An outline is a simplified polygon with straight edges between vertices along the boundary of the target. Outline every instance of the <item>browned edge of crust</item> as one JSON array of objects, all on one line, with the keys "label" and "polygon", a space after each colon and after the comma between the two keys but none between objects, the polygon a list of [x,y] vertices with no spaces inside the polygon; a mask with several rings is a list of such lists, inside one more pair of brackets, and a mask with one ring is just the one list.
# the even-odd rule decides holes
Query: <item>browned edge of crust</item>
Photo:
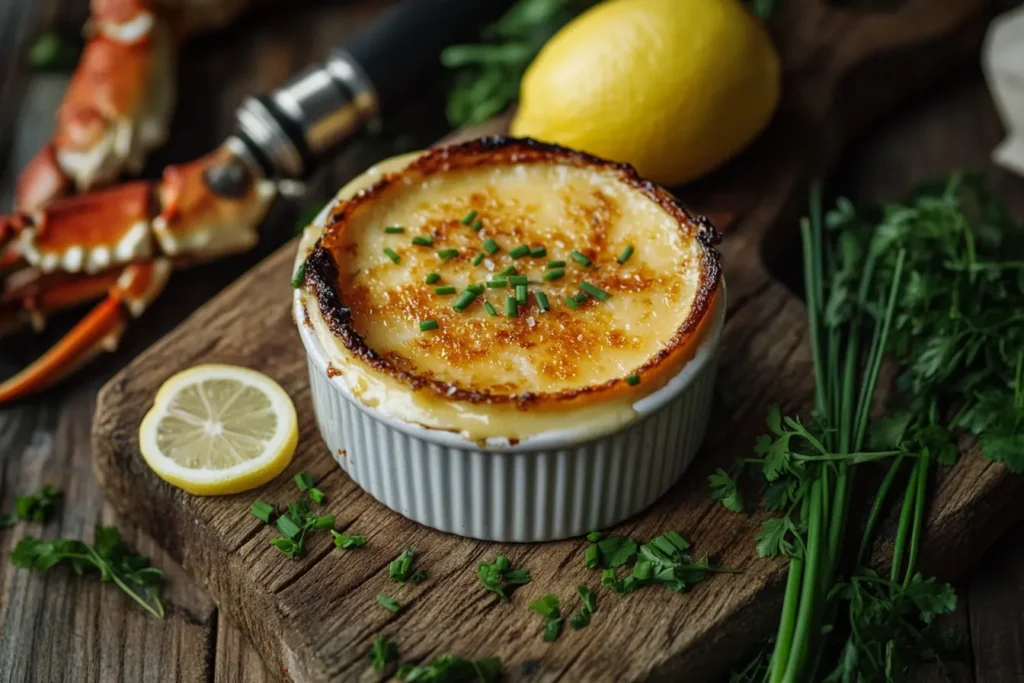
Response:
[{"label": "browned edge of crust", "polygon": [[[706,216],[695,217],[672,194],[655,184],[640,177],[632,166],[608,161],[580,152],[526,138],[491,136],[449,146],[432,149],[410,163],[403,171],[388,175],[345,202],[331,215],[324,229],[324,234],[343,223],[348,213],[361,204],[372,201],[406,173],[426,175],[493,164],[514,164],[556,162],[581,167],[592,167],[615,172],[623,182],[641,192],[664,209],[679,223],[696,227],[696,238],[703,248],[701,279],[690,314],[666,345],[637,370],[638,375],[653,368],[681,347],[705,318],[719,286],[722,271],[721,256],[715,247],[722,237]],[[443,382],[400,370],[369,347],[354,327],[350,308],[346,306],[336,285],[339,273],[333,254],[318,241],[306,259],[304,287],[318,299],[320,310],[332,332],[348,350],[375,369],[392,377],[416,390],[429,389],[443,398],[473,403],[515,403],[522,407],[549,401],[562,403],[625,384],[625,378],[615,378],[602,384],[554,393],[527,393],[515,395],[499,395],[463,389]]]}]

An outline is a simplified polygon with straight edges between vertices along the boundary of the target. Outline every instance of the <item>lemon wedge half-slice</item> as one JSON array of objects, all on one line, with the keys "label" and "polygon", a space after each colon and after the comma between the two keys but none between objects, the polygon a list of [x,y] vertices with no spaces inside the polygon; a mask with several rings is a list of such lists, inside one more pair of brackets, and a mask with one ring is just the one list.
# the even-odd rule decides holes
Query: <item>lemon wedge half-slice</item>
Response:
[{"label": "lemon wedge half-slice", "polygon": [[238,493],[266,483],[282,472],[292,460],[298,439],[297,419],[294,405],[284,390],[273,380],[258,372],[237,366],[209,364],[194,367],[170,377],[157,392],[154,405],[142,421],[139,434],[141,453],[152,470],[163,479],[187,492],[199,495],[216,495]]}]

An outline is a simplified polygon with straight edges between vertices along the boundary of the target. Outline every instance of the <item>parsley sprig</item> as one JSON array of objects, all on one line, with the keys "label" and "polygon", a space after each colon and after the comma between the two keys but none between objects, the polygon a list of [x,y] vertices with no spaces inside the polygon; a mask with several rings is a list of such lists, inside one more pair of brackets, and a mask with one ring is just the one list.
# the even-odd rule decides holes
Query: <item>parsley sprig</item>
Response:
[{"label": "parsley sprig", "polygon": [[477,575],[480,582],[485,589],[496,594],[503,601],[509,601],[509,595],[516,587],[528,584],[530,580],[530,570],[525,568],[512,569],[508,556],[499,555],[493,563],[483,562],[479,563],[477,570]]},{"label": "parsley sprig", "polygon": [[17,521],[30,521],[44,523],[50,520],[55,514],[59,500],[62,496],[61,492],[54,486],[48,484],[42,486],[39,490],[33,493],[16,496],[14,511],[0,515],[0,529],[12,527]]},{"label": "parsley sprig", "polygon": [[496,683],[502,678],[502,664],[500,659],[495,657],[476,660],[468,660],[452,654],[446,653],[433,659],[424,666],[416,666],[408,663],[400,666],[395,677],[406,683]]},{"label": "parsley sprig", "polygon": [[165,612],[160,592],[165,575],[162,570],[151,566],[147,558],[138,554],[126,543],[121,540],[120,532],[116,527],[97,525],[95,529],[95,540],[92,546],[80,540],[63,538],[51,541],[29,536],[22,538],[11,553],[11,561],[14,566],[39,571],[47,571],[61,564],[68,564],[77,575],[82,576],[90,569],[97,571],[101,581],[114,583],[127,595],[155,617],[163,619]]}]

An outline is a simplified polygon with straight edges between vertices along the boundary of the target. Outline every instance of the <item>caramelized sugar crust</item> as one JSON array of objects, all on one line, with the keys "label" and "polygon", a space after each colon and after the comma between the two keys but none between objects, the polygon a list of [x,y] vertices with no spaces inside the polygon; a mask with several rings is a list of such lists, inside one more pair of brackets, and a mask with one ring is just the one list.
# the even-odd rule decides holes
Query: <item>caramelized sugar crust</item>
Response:
[{"label": "caramelized sugar crust", "polygon": [[[672,377],[693,354],[711,316],[707,314],[718,292],[721,269],[717,232],[705,217],[694,217],[667,191],[638,177],[633,168],[531,140],[494,137],[432,150],[335,208],[319,241],[306,260],[304,287],[314,295],[333,335],[358,359],[415,390],[428,390],[446,399],[476,403],[514,402],[523,407],[602,400],[611,395],[649,392]],[[514,295],[514,288],[487,289],[462,313],[451,309],[456,296],[436,295],[435,286],[482,284],[510,264],[529,277],[530,296],[515,318],[504,317],[505,296]],[[611,294],[607,302],[591,298],[574,310],[564,303],[565,296],[578,293],[583,280]],[[546,247],[545,257],[511,259],[508,251],[520,244]],[[545,282],[546,262],[565,259],[565,277]],[[502,250],[472,265],[487,236],[496,240]],[[472,209],[485,227],[477,232],[461,221]],[[584,253],[594,264],[585,268],[570,260],[570,249]],[[550,311],[541,312],[533,292],[540,289],[548,296]],[[637,251],[624,265],[616,261],[627,243]],[[420,333],[419,321],[437,319],[439,329]],[[401,220],[405,233],[385,234],[384,227]],[[438,255],[440,249],[457,249],[459,255],[444,262]],[[433,239],[431,247],[417,246],[410,240],[417,235]],[[399,255],[398,265],[382,253],[384,245]],[[436,285],[424,283],[431,271],[442,275]],[[487,299],[499,313],[491,317],[482,306]],[[625,381],[633,373],[642,379],[636,387]]]}]

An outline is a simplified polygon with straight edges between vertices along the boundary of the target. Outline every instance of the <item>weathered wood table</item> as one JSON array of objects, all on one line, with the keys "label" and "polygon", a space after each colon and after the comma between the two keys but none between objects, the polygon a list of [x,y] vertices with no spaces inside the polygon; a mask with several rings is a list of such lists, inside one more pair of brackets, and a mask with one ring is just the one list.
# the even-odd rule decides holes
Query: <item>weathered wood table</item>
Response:
[{"label": "weathered wood table", "polygon": [[[255,643],[248,643],[230,622],[219,618],[215,604],[160,552],[156,543],[121,523],[129,539],[169,573],[167,619],[155,621],[111,587],[61,571],[43,577],[9,567],[5,558],[23,533],[76,536],[87,535],[95,522],[118,523],[104,504],[92,473],[89,434],[96,390],[125,362],[174,326],[200,304],[289,237],[300,207],[273,218],[281,234],[268,235],[258,251],[176,275],[167,293],[128,334],[118,354],[103,358],[67,384],[24,403],[0,409],[0,510],[9,510],[16,495],[48,482],[60,487],[66,496],[60,517],[43,529],[27,524],[0,533],[0,681],[270,681],[283,676],[265,669]],[[271,88],[389,3],[384,0],[354,0],[348,4],[310,2],[284,13],[271,7],[220,33],[191,42],[181,67],[182,94],[171,143],[150,165],[151,174],[165,163],[193,158],[216,143],[230,124],[232,110],[246,93]],[[986,155],[1002,134],[978,71],[951,75],[942,88],[872,133],[834,181],[835,188],[855,198],[897,198],[916,181],[960,167],[988,169],[1018,215],[1024,215],[1024,182],[991,169]],[[965,663],[953,665],[955,681],[986,683],[1024,680],[1024,526],[1012,531],[982,559],[975,575],[959,587],[960,605],[955,621],[970,637]],[[0,66],[0,93],[5,103],[21,101],[16,122],[10,103],[0,113],[0,140],[11,144],[8,169],[0,182],[0,200],[7,207],[14,173],[45,136],[65,82],[62,76],[26,73],[8,61]],[[390,120],[391,133],[349,150],[313,186],[308,203],[316,204],[373,159],[429,143],[444,132],[439,83]],[[0,22],[5,56],[21,54],[30,37],[47,22],[81,19],[84,2],[0,2],[2,16],[17,19]],[[27,335],[0,341],[0,373],[6,373],[31,358],[56,335],[49,333],[39,338]],[[921,681],[943,680],[936,670],[921,671]]]}]

